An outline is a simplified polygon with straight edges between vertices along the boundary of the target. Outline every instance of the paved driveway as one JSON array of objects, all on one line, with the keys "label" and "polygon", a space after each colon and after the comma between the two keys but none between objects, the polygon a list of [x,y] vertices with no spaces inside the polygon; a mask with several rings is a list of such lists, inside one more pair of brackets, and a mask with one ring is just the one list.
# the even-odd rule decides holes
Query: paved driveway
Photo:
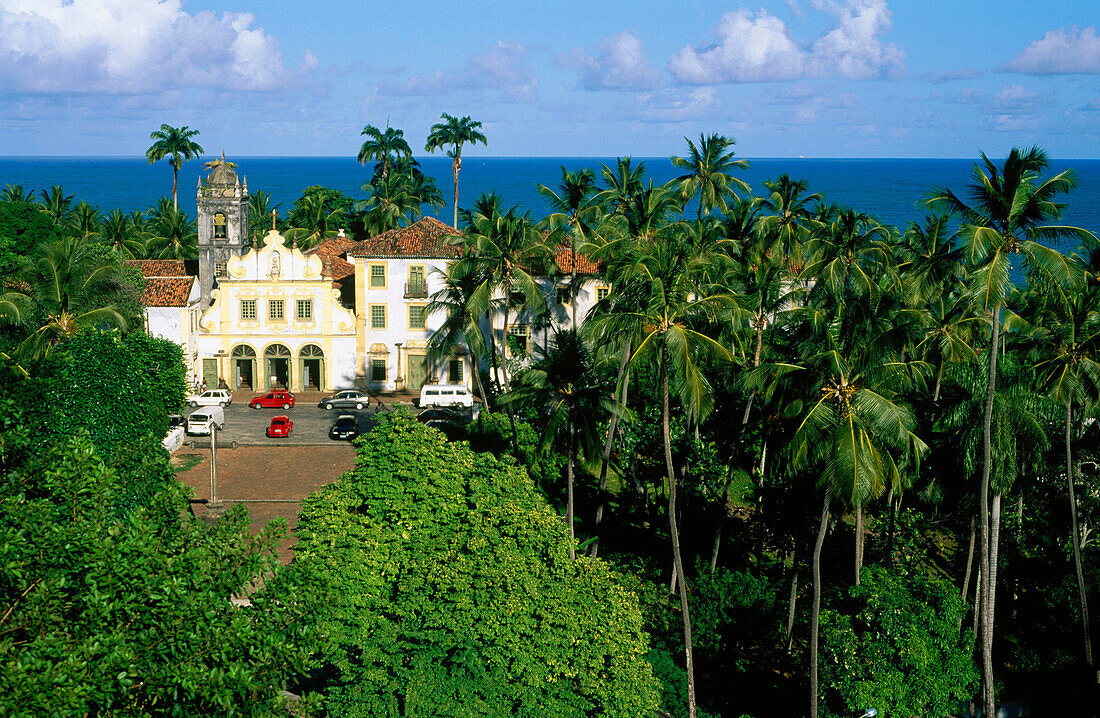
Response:
[{"label": "paved driveway", "polygon": [[[249,408],[248,402],[255,394],[235,393],[232,404],[225,408],[225,429],[218,433],[218,441],[235,442],[241,445],[290,446],[339,444],[328,438],[328,431],[339,415],[350,414],[358,417],[360,433],[366,433],[373,425],[372,417],[380,410],[391,410],[401,403],[395,402],[373,403],[362,411],[336,409],[329,412],[317,406],[322,395],[316,391],[295,395],[296,405],[288,410],[263,408],[258,410]],[[276,439],[268,438],[265,433],[272,416],[285,414],[293,421],[294,427],[289,437]],[[185,439],[185,448],[191,442],[208,443],[210,437],[187,435]],[[197,410],[188,408],[185,416]]]}]

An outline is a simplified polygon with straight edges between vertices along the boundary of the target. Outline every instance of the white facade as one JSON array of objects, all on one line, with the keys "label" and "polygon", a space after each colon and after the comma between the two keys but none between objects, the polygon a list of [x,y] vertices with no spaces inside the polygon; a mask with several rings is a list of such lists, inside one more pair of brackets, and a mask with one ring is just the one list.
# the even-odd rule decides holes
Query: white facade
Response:
[{"label": "white facade", "polygon": [[314,389],[326,391],[355,385],[356,316],[340,304],[339,291],[323,273],[320,257],[303,255],[296,247],[287,247],[285,238],[273,229],[264,238],[262,247],[229,259],[226,275],[211,293],[213,304],[201,314],[197,344],[202,378],[212,387],[224,381],[231,389],[259,391],[277,387],[297,391]]}]

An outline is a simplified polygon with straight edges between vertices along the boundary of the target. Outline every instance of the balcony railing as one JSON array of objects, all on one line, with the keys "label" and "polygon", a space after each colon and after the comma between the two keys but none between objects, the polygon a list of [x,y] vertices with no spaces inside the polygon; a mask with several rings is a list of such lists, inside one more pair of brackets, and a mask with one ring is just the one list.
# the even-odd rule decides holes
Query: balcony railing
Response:
[{"label": "balcony railing", "polygon": [[423,280],[408,282],[405,285],[405,298],[428,298],[428,291],[427,282]]}]

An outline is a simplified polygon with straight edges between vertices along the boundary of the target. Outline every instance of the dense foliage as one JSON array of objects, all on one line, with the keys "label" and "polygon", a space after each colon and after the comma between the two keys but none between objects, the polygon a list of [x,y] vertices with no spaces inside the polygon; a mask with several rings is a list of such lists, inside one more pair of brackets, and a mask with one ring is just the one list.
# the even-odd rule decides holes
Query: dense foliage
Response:
[{"label": "dense foliage", "polygon": [[645,656],[647,644],[637,603],[602,562],[585,559],[569,561],[566,529],[535,490],[527,473],[509,461],[473,451],[399,413],[386,418],[361,440],[357,468],[311,498],[301,509],[299,557],[306,565],[325,572],[336,597],[318,617],[330,685],[327,707],[332,715],[571,716],[640,716],[656,705],[655,683]]}]

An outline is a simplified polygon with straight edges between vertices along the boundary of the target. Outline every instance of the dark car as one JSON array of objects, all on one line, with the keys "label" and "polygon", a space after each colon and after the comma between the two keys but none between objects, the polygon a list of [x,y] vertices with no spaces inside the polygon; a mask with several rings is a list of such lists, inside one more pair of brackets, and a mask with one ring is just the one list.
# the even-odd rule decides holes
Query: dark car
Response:
[{"label": "dark car", "polygon": [[370,397],[366,394],[357,390],[344,390],[336,393],[334,396],[322,399],[317,406],[326,410],[331,410],[336,408],[345,409],[354,408],[360,411],[370,404]]},{"label": "dark car", "polygon": [[287,415],[277,415],[272,418],[266,433],[269,438],[288,437],[293,427],[293,422]]},{"label": "dark car", "polygon": [[439,428],[445,425],[451,425],[458,426],[465,425],[468,421],[469,413],[458,410],[448,409],[432,408],[422,410],[417,414],[416,420],[426,425]]},{"label": "dark car", "polygon": [[263,407],[270,408],[280,408],[287,410],[295,405],[295,398],[291,393],[284,390],[273,390],[264,395],[255,397],[248,402],[250,407],[257,410]]},{"label": "dark car", "polygon": [[352,415],[340,415],[330,429],[329,434],[329,439],[340,440],[350,440],[354,439],[359,435],[358,418]]}]

